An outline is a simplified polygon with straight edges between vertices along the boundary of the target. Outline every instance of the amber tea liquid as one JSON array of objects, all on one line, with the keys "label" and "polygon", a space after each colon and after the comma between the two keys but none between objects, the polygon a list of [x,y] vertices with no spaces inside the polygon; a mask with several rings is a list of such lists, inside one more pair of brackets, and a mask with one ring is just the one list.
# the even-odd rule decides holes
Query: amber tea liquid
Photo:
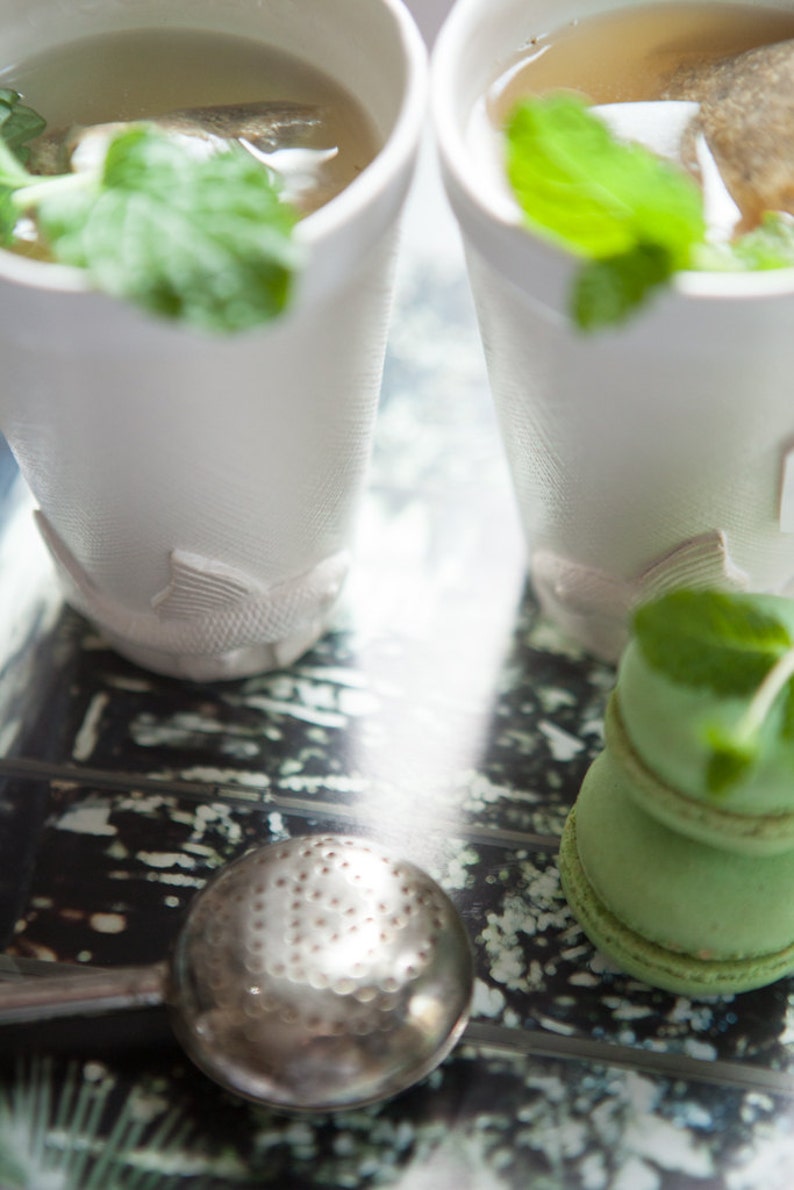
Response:
[{"label": "amber tea liquid", "polygon": [[676,70],[703,64],[759,46],[794,38],[794,11],[727,4],[653,4],[604,13],[538,34],[506,64],[485,98],[489,118],[501,129],[508,112],[522,96],[561,89],[578,90],[595,103],[635,102],[659,99]]},{"label": "amber tea liquid", "polygon": [[321,198],[313,203],[309,193],[303,209],[310,210],[343,189],[371,161],[379,146],[367,113],[343,87],[317,69],[262,42],[211,32],[179,29],[144,29],[105,34],[64,45],[0,70],[0,86],[18,90],[26,102],[46,117],[49,129],[116,121],[154,118],[182,108],[277,101],[315,105],[323,111],[322,125],[305,143],[308,148],[337,148],[336,156],[322,166]]}]

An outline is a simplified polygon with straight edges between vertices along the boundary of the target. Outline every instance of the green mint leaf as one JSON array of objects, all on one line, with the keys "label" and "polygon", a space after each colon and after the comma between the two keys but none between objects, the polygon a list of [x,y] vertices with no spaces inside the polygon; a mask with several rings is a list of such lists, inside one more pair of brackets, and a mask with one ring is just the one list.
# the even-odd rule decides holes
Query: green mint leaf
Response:
[{"label": "green mint leaf", "polygon": [[22,104],[20,93],[6,88],[0,88],[0,246],[12,246],[20,212],[13,202],[14,191],[29,179],[23,166],[28,157],[27,142],[40,134],[46,126],[45,120],[30,108]]},{"label": "green mint leaf", "polygon": [[31,179],[18,158],[0,135],[0,245],[12,246],[20,212],[14,201],[14,196],[17,190],[28,183]]},{"label": "green mint leaf", "polygon": [[577,282],[572,311],[577,324],[588,329],[622,321],[677,270],[691,266],[693,248],[705,238],[702,195],[692,177],[640,145],[620,141],[577,95],[560,93],[522,101],[509,118],[506,129],[508,180],[530,227],[581,256],[606,263],[604,269],[587,269]]},{"label": "green mint leaf", "polygon": [[14,243],[15,231],[19,213],[13,202],[13,189],[0,184],[0,246],[9,247]]},{"label": "green mint leaf", "polygon": [[758,735],[752,741],[736,741],[723,732],[713,729],[707,734],[707,741],[711,748],[711,754],[707,763],[706,778],[707,789],[712,794],[717,796],[725,793],[748,773],[757,759],[760,749]]},{"label": "green mint leaf", "polygon": [[14,189],[0,183],[0,246],[7,247],[12,247],[16,237],[16,230],[19,217],[19,212],[14,202]]},{"label": "green mint leaf", "polygon": [[778,659],[793,646],[786,624],[759,608],[753,597],[710,590],[698,591],[684,589],[675,591],[639,608],[633,617],[633,629],[638,646],[650,666],[680,685],[708,688],[718,695],[743,696],[752,694]]},{"label": "green mint leaf", "polygon": [[697,185],[687,174],[640,145],[620,141],[579,96],[562,92],[520,102],[507,122],[507,175],[514,193],[530,225],[580,255],[597,260],[606,260],[650,248],[663,250],[674,269],[689,266],[693,246],[704,238],[705,230],[702,199]]},{"label": "green mint leaf", "polygon": [[291,235],[297,216],[282,200],[268,172],[243,150],[235,148],[204,160],[196,160],[189,151],[152,126],[134,125],[120,133],[109,146],[101,176],[81,185],[55,187],[52,183],[67,179],[45,179],[36,193],[38,222],[57,260],[86,269],[96,286],[115,296],[130,299],[154,313],[212,331],[240,331],[277,316],[287,305],[300,256]]},{"label": "green mint leaf", "polygon": [[782,739],[789,743],[794,743],[794,683],[789,683],[782,697],[782,713],[780,725],[780,735]]},{"label": "green mint leaf", "polygon": [[27,143],[42,133],[46,126],[46,121],[35,111],[21,102],[21,97],[18,92],[5,88],[0,88],[0,136],[22,162],[26,161],[28,156]]},{"label": "green mint leaf", "polygon": [[641,243],[619,255],[589,262],[580,269],[573,292],[572,308],[576,323],[583,330],[592,331],[622,323],[642,304],[653,290],[667,282],[675,270],[672,259],[667,249],[659,245]]}]

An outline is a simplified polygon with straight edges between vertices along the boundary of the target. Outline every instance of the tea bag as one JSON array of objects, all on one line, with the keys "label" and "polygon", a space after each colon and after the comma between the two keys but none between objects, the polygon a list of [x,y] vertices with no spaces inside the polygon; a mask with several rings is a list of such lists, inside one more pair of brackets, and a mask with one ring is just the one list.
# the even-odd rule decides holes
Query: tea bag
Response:
[{"label": "tea bag", "polygon": [[764,211],[794,212],[794,41],[786,41],[754,49],[701,67],[682,69],[672,77],[664,95],[666,99],[695,101],[701,106],[691,126],[691,136],[702,133],[728,190],[742,211],[745,227],[756,225]]},{"label": "tea bag", "polygon": [[[329,135],[323,144],[324,114],[318,106],[288,102],[267,101],[255,103],[208,106],[180,110],[146,120],[178,139],[198,157],[206,157],[225,149],[235,141],[281,178],[285,197],[297,205],[318,206],[328,198],[322,167],[337,155],[338,149]],[[121,122],[75,127],[47,132],[32,143],[28,168],[35,173],[45,175],[94,168],[101,163],[110,141],[126,125]]]}]

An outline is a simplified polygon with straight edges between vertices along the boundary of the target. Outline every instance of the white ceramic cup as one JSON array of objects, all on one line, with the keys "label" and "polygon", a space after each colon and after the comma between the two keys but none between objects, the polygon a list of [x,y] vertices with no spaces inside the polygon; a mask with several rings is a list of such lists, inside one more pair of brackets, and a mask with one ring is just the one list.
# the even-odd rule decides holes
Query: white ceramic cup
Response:
[{"label": "white ceramic cup", "polygon": [[[510,56],[532,38],[613,6],[605,0],[459,0],[436,41],[431,76],[433,118],[448,197],[461,227],[490,377],[529,547],[531,579],[543,607],[568,632],[596,654],[613,659],[624,644],[627,614],[637,602],[676,585],[713,586],[783,592],[794,589],[794,269],[754,274],[681,273],[670,290],[622,328],[585,336],[574,329],[567,313],[574,259],[525,231],[516,205],[498,184],[469,125],[473,107]],[[659,0],[628,0],[635,5]]]},{"label": "white ceramic cup", "polygon": [[301,222],[296,232],[307,253],[293,305],[285,316],[261,329],[228,338],[206,335],[156,319],[87,287],[79,271],[0,253],[0,424],[40,507],[39,520],[70,602],[91,619],[122,654],[155,671],[202,680],[242,676],[291,662],[323,633],[344,578],[357,506],[366,475],[384,358],[397,230],[423,124],[426,100],[426,51],[420,33],[399,0],[199,0],[0,0],[0,43],[7,62],[90,35],[132,27],[197,28],[259,39],[319,67],[358,97],[376,127],[382,146],[376,157],[339,196]]}]

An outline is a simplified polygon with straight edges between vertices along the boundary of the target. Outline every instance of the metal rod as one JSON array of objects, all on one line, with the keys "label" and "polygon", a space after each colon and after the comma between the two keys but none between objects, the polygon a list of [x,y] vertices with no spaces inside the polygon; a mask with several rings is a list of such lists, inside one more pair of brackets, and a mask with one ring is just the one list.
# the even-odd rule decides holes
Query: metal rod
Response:
[{"label": "metal rod", "polygon": [[153,1007],[163,1003],[167,976],[167,967],[165,962],[141,967],[91,968],[67,974],[27,977],[21,979],[0,981],[0,1025],[63,1019],[76,1016],[93,1016],[127,1009]]}]

